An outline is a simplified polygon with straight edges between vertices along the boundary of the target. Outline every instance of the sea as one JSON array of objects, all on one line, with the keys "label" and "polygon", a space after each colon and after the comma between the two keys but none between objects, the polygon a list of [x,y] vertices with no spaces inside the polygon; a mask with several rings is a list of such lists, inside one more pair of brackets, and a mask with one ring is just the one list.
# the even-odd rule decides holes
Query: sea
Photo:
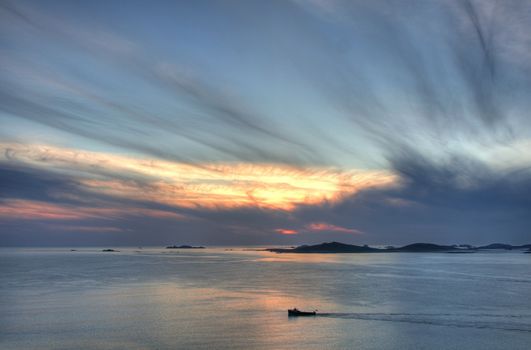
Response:
[{"label": "sea", "polygon": [[[224,247],[182,250],[158,248],[114,247],[118,252],[104,252],[99,248],[0,248],[0,349],[366,349],[531,349],[531,255],[516,251],[479,252],[472,254],[424,253],[324,254],[280,254],[240,247]],[[288,317],[287,310],[294,307],[303,310],[318,310],[317,315],[309,317]]]}]

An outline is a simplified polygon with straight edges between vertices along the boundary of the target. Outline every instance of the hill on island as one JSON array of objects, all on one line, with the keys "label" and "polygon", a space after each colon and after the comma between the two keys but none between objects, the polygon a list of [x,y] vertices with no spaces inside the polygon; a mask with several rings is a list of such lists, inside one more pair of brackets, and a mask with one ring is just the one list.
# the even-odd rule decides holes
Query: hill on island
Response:
[{"label": "hill on island", "polygon": [[268,249],[269,251],[283,253],[283,252],[300,253],[355,253],[376,252],[380,250],[380,249],[368,247],[367,245],[361,246],[347,244],[336,242],[329,242],[316,245],[304,245],[293,248],[286,249],[280,248],[274,248]]},{"label": "hill on island", "polygon": [[408,245],[398,248],[392,248],[386,249],[386,251],[409,252],[425,252],[448,251],[452,251],[458,249],[454,246],[440,245],[429,243],[416,243]]},{"label": "hill on island", "polygon": [[477,249],[487,250],[491,250],[501,249],[505,250],[520,249],[531,249],[531,244],[528,244],[517,246],[512,245],[508,244],[498,243],[495,243],[484,246],[477,247],[479,248]]},{"label": "hill on island", "polygon": [[396,248],[390,247],[383,249],[370,247],[366,245],[361,246],[348,244],[337,242],[326,242],[321,244],[311,245],[303,245],[293,248],[270,248],[265,250],[278,253],[363,253],[408,252],[460,252],[464,253],[467,252],[471,253],[481,249],[507,249],[505,250],[531,248],[531,245],[512,246],[512,245],[497,243],[477,248],[469,245],[441,245],[430,243],[415,243]]}]

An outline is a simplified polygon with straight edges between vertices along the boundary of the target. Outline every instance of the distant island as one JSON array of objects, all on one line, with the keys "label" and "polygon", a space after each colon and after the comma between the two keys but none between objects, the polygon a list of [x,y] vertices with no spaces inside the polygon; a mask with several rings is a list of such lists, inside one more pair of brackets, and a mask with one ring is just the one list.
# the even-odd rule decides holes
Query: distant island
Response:
[{"label": "distant island", "polygon": [[397,252],[436,252],[459,253],[473,253],[479,250],[492,250],[496,249],[509,250],[517,249],[520,250],[528,248],[531,250],[531,244],[516,246],[505,244],[496,243],[485,246],[475,247],[467,244],[461,245],[441,245],[430,243],[415,243],[400,247],[394,247],[390,246],[385,248],[376,248],[365,245],[361,246],[348,244],[337,242],[326,242],[315,245],[303,245],[292,248],[269,248],[265,251],[280,253],[374,253]]},{"label": "distant island", "polygon": [[382,249],[372,248],[366,245],[362,246],[353,245],[336,242],[329,242],[316,245],[304,245],[293,248],[276,248],[266,249],[269,251],[280,253],[361,253],[376,252]]},{"label": "distant island", "polygon": [[110,249],[103,249],[102,252],[120,252],[118,250]]},{"label": "distant island", "polygon": [[478,247],[478,249],[501,249],[505,250],[522,249],[531,249],[531,244],[522,245],[518,246],[509,245],[509,244],[498,243],[495,243],[485,246]]},{"label": "distant island", "polygon": [[178,245],[173,245],[171,246],[167,246],[166,249],[205,249],[205,247],[203,246],[196,246],[184,245],[176,246]]}]

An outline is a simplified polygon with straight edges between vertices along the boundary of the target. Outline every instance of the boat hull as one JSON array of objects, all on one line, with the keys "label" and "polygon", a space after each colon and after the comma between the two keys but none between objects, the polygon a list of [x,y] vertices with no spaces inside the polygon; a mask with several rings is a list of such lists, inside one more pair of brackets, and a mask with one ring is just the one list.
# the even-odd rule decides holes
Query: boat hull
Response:
[{"label": "boat hull", "polygon": [[316,314],[316,312],[315,311],[311,312],[300,311],[296,310],[288,310],[288,316],[315,316]]}]

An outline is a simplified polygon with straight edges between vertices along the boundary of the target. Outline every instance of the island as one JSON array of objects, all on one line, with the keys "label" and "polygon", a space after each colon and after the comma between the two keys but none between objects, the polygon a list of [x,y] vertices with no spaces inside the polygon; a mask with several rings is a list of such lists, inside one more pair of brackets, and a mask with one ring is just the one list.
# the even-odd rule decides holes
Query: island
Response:
[{"label": "island", "polygon": [[120,252],[118,250],[110,249],[103,249],[102,252]]},{"label": "island", "polygon": [[517,246],[512,245],[508,244],[498,243],[495,243],[484,246],[481,246],[477,249],[484,250],[510,250],[517,249],[515,250],[527,249],[531,249],[531,244],[528,244]]},{"label": "island", "polygon": [[321,244],[311,245],[302,245],[297,247],[285,248],[269,248],[264,250],[277,253],[383,253],[406,252],[428,252],[451,253],[474,253],[479,250],[498,249],[504,249],[506,250],[530,248],[531,252],[531,245],[527,245],[515,246],[496,243],[487,246],[477,247],[468,244],[454,245],[441,245],[430,243],[415,243],[399,247],[388,246],[385,248],[376,248],[365,245],[361,246],[348,244],[337,242],[326,242]]},{"label": "island", "polygon": [[459,251],[464,251],[473,250],[470,248],[458,248],[458,246],[439,245],[430,243],[416,243],[408,245],[398,248],[387,248],[386,251],[393,252],[428,252]]},{"label": "island", "polygon": [[337,242],[329,242],[316,245],[304,245],[293,248],[271,248],[266,250],[279,253],[357,253],[376,252],[382,249],[372,248],[366,245],[362,246],[353,245]]},{"label": "island", "polygon": [[171,246],[167,246],[166,249],[205,249],[205,247],[203,246],[196,246],[184,245],[176,246],[178,245],[175,245]]}]

